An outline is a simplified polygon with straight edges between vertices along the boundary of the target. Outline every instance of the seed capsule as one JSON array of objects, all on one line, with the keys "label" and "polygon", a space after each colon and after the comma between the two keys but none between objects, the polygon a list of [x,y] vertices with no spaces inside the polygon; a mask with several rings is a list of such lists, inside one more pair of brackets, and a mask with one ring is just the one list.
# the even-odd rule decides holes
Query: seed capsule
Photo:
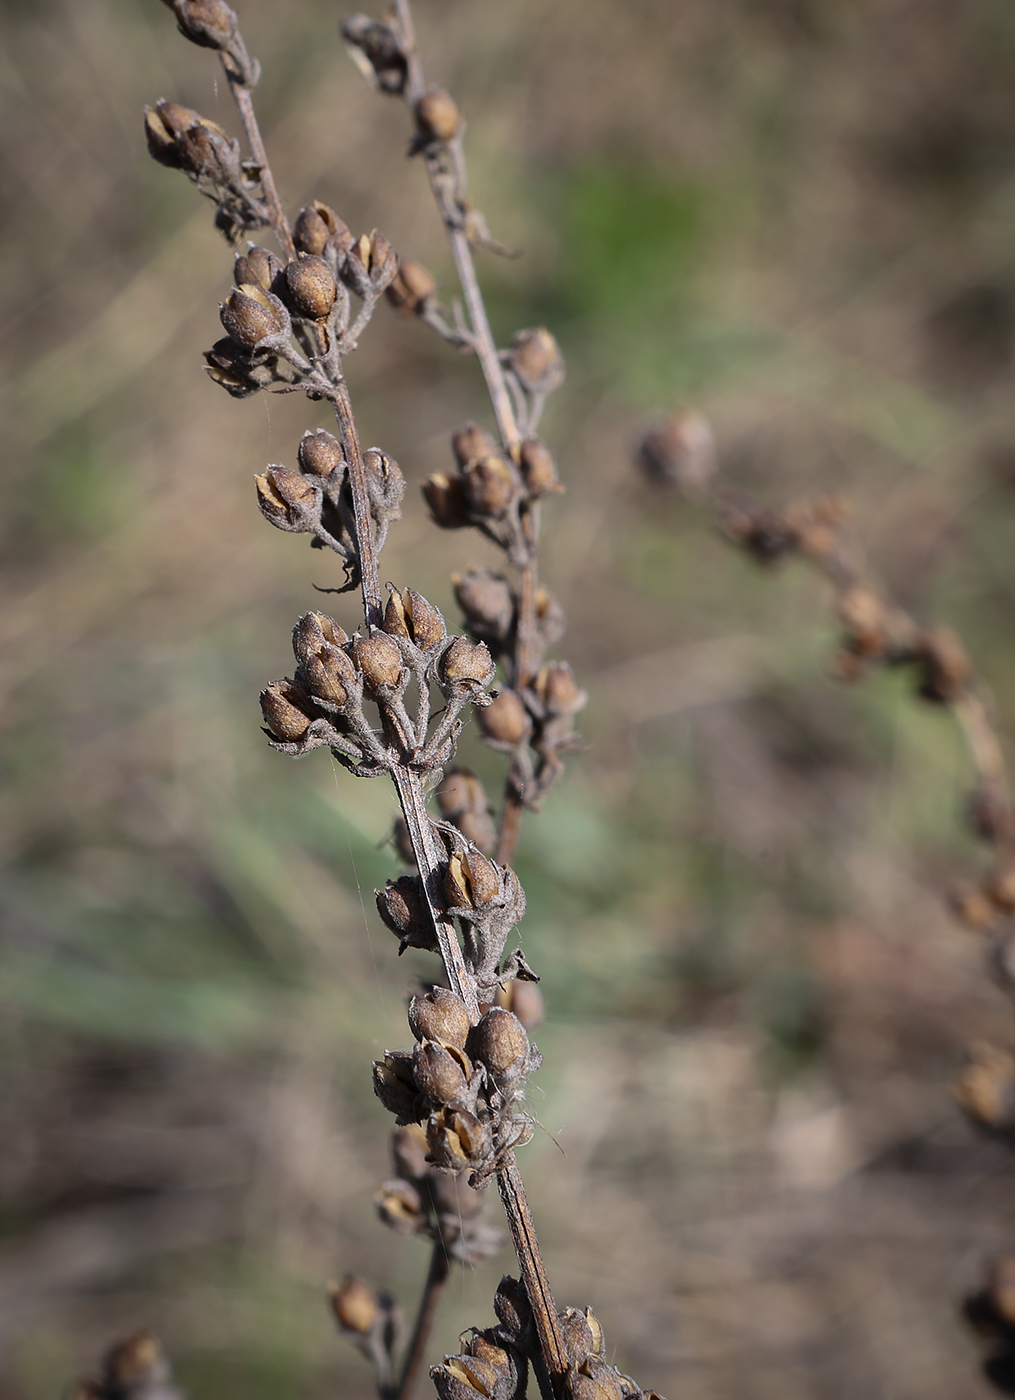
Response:
[{"label": "seed capsule", "polygon": [[355,670],[348,656],[340,648],[326,644],[317,652],[309,656],[303,667],[303,676],[312,695],[338,706],[345,705],[355,684]]},{"label": "seed capsule", "polygon": [[269,684],[261,693],[259,698],[265,726],[278,738],[292,743],[303,737],[311,722],[311,715],[306,712],[312,708],[309,695],[289,680],[280,680]]},{"label": "seed capsule", "polygon": [[422,651],[428,651],[440,644],[446,635],[444,620],[439,611],[415,590],[408,588],[400,592],[392,588],[384,615],[384,632],[390,636],[398,636],[410,641]]},{"label": "seed capsule", "polygon": [[346,463],[341,445],[335,436],[323,429],[305,432],[298,448],[298,459],[302,470],[306,473],[323,478],[328,478],[336,469],[345,467]]},{"label": "seed capsule", "polygon": [[365,1336],[369,1334],[380,1311],[380,1306],[375,1292],[364,1280],[349,1274],[340,1285],[329,1285],[330,1301],[335,1318],[342,1330],[358,1335]]},{"label": "seed capsule", "polygon": [[322,257],[302,253],[297,259],[289,262],[285,269],[285,289],[287,302],[291,310],[301,318],[319,321],[326,319],[334,305],[338,289],[334,275]]},{"label": "seed capsule", "polygon": [[431,1040],[445,1046],[454,1046],[463,1050],[471,1028],[471,1023],[467,1009],[461,998],[447,988],[436,987],[421,996],[414,996],[409,1006],[408,1017],[409,1026],[417,1041]]},{"label": "seed capsule", "polygon": [[528,1032],[544,1021],[545,1012],[543,996],[537,984],[533,981],[513,979],[497,990],[497,1005],[505,1008],[513,1013]]},{"label": "seed capsule", "polygon": [[638,448],[638,462],[647,477],[655,483],[673,487],[683,493],[693,495],[703,490],[715,473],[717,462],[715,439],[707,419],[699,412],[671,415],[649,430]]},{"label": "seed capsule", "polygon": [[545,393],[558,386],[564,379],[564,362],[555,338],[544,326],[517,332],[513,338],[507,356],[507,362],[524,389],[531,393]]},{"label": "seed capsule", "polygon": [[523,480],[530,495],[537,497],[562,491],[557,472],[555,459],[546,444],[537,438],[528,438],[521,444],[519,456],[519,465]]},{"label": "seed capsule", "polygon": [[403,1180],[395,1180],[384,1184],[374,1198],[374,1205],[381,1220],[399,1234],[410,1237],[426,1229],[426,1217],[419,1191],[410,1183]]},{"label": "seed capsule", "polygon": [[509,637],[515,614],[515,599],[513,591],[507,579],[487,569],[474,569],[463,575],[451,575],[456,598],[463,611],[469,629],[483,640],[502,643]]},{"label": "seed capsule", "polygon": [[453,478],[443,473],[436,473],[424,480],[421,489],[434,521],[440,528],[453,529],[460,528],[469,524],[469,507],[461,481],[457,477]]},{"label": "seed capsule", "polygon": [[239,344],[252,349],[263,341],[280,333],[283,328],[282,322],[267,293],[259,287],[252,284],[245,284],[236,289],[220,308],[220,319],[228,335]]},{"label": "seed capsule", "polygon": [[260,287],[265,291],[270,291],[277,276],[283,270],[284,264],[269,250],[252,245],[245,254],[237,254],[234,264],[234,281],[238,286],[246,284]]},{"label": "seed capsule", "polygon": [[483,1016],[474,1030],[471,1043],[473,1055],[497,1076],[525,1063],[529,1049],[529,1038],[522,1024],[512,1012],[495,1006]]},{"label": "seed capsule", "polygon": [[353,655],[357,666],[361,671],[368,690],[375,695],[382,695],[399,684],[402,678],[403,666],[401,654],[396,643],[383,632],[377,631],[367,638],[357,638],[353,644]]},{"label": "seed capsule", "polygon": [[384,891],[375,892],[377,907],[382,920],[388,928],[403,940],[403,947],[414,947],[436,950],[436,937],[420,878],[416,875],[406,875],[393,882],[388,881]]},{"label": "seed capsule", "polygon": [[332,208],[317,200],[300,210],[293,228],[293,241],[298,252],[322,257],[330,245],[344,253],[352,246],[354,239],[349,229]]},{"label": "seed capsule", "polygon": [[551,714],[566,714],[573,713],[584,706],[588,696],[577,687],[569,665],[565,662],[551,662],[544,666],[537,676],[533,688]]},{"label": "seed capsule", "polygon": [[320,489],[305,477],[282,466],[271,465],[265,474],[255,475],[258,505],[265,518],[278,528],[311,531],[321,503]]},{"label": "seed capsule", "polygon": [[514,747],[526,741],[531,731],[532,721],[524,704],[517,692],[510,689],[503,689],[490,704],[477,712],[478,722],[486,738],[494,743]]},{"label": "seed capsule", "polygon": [[387,288],[386,293],[387,298],[396,309],[406,314],[423,312],[436,295],[437,283],[426,267],[417,262],[404,258],[399,261],[398,272]]},{"label": "seed capsule", "polygon": [[425,1131],[419,1124],[408,1124],[394,1129],[391,1141],[392,1158],[395,1172],[402,1180],[411,1181],[425,1177],[428,1171],[427,1154],[427,1143]]},{"label": "seed capsule", "polygon": [[461,124],[461,115],[457,106],[450,94],[444,88],[434,87],[422,95],[416,103],[415,114],[421,139],[427,142],[435,141],[446,142],[453,139]]},{"label": "seed capsule", "polygon": [[510,1276],[503,1276],[494,1296],[494,1311],[499,1321],[512,1338],[518,1338],[528,1327],[531,1321],[531,1310],[526,1292],[520,1281]]},{"label": "seed capsule", "polygon": [[459,467],[463,467],[472,461],[498,455],[499,447],[488,431],[473,423],[468,423],[463,427],[454,433],[451,440],[452,449]]},{"label": "seed capsule", "polygon": [[373,1063],[373,1086],[375,1094],[386,1108],[401,1122],[417,1121],[416,1107],[418,1092],[412,1069],[412,1055],[408,1052],[389,1051],[385,1054],[384,1059]]},{"label": "seed capsule", "polygon": [[488,648],[482,643],[473,642],[464,637],[456,637],[441,659],[440,671],[445,682],[450,685],[463,687],[470,690],[482,687],[493,679],[495,669]]},{"label": "seed capsule", "polygon": [[415,1048],[412,1059],[415,1081],[420,1091],[436,1105],[458,1106],[466,1095],[472,1068],[471,1064],[460,1048],[448,1047],[432,1041],[421,1041]]},{"label": "seed capsule", "polygon": [[222,0],[170,0],[176,17],[179,30],[186,38],[200,46],[221,50],[228,48],[236,32],[237,20],[235,12]]},{"label": "seed capsule", "polygon": [[518,482],[515,472],[505,459],[495,456],[489,456],[471,462],[462,468],[461,481],[466,501],[475,513],[493,519],[498,519],[504,514],[518,493]]}]

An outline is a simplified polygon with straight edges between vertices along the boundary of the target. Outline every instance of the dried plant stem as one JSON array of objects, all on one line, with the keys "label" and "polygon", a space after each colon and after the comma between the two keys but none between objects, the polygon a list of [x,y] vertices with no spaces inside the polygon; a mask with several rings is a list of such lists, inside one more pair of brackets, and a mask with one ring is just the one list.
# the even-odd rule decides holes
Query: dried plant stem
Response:
[{"label": "dried plant stem", "polygon": [[364,460],[345,378],[338,375],[332,399],[349,465],[349,475],[355,513],[357,554],[365,621],[369,632],[370,627],[380,625],[382,618],[382,606],[379,564],[375,544]]},{"label": "dried plant stem", "polygon": [[260,169],[260,177],[272,229],[286,260],[292,260],[296,256],[291,229],[283,208],[269,162],[254,108],[251,90],[227,55],[223,53],[222,61],[243,125],[252,158]]},{"label": "dried plant stem", "polygon": [[479,1020],[479,1007],[473,979],[469,977],[453,923],[446,914],[441,871],[444,858],[438,846],[433,827],[425,808],[425,796],[420,775],[406,768],[396,767],[393,771],[393,779],[416,858],[427,902],[437,935],[439,949],[452,989],[465,1003],[473,1024]]},{"label": "dried plant stem", "polygon": [[439,1307],[444,1288],[450,1271],[450,1263],[443,1239],[436,1239],[432,1246],[427,1276],[425,1280],[412,1336],[409,1343],[394,1400],[410,1400],[426,1357],[429,1338]]},{"label": "dried plant stem", "polygon": [[513,1151],[498,1171],[498,1183],[524,1285],[540,1340],[542,1354],[551,1377],[563,1376],[567,1368],[567,1361],[562,1341],[556,1309],[539,1248],[535,1227],[520,1172]]}]

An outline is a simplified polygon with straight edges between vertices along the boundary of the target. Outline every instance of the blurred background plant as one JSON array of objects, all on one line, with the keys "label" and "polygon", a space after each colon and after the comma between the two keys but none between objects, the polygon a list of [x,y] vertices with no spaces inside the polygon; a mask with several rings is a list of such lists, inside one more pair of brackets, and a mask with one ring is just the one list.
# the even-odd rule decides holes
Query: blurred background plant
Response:
[{"label": "blurred background plant", "polygon": [[[590,750],[573,762],[548,814],[526,819],[518,865],[531,908],[524,929],[549,1004],[537,1111],[549,1132],[526,1149],[526,1170],[559,1303],[591,1303],[625,1367],[681,1400],[855,1395],[937,1400],[991,1393],[955,1305],[1014,1229],[1010,1155],[961,1123],[946,1090],[970,1039],[1010,1037],[1006,1003],[982,976],[977,940],[951,923],[940,896],[978,857],[961,823],[971,775],[948,717],[913,705],[900,677],[847,690],[826,675],[834,625],[810,575],[792,567],[762,580],[677,501],[660,503],[633,474],[630,449],[653,409],[692,402],[711,416],[730,475],[773,502],[831,490],[848,496],[873,568],[911,613],[955,626],[996,694],[1001,731],[1015,732],[1012,367],[1015,348],[1015,17],[1003,0],[696,0],[501,6],[424,0],[416,17],[432,75],[462,101],[475,195],[497,235],[526,256],[482,268],[497,333],[546,322],[560,335],[570,374],[544,425],[570,487],[548,537],[543,570],[569,613],[568,655],[593,700],[581,723]],[[364,1066],[403,1031],[390,939],[362,909],[395,868],[389,796],[319,765],[281,765],[264,747],[255,697],[293,617],[307,608],[307,556],[259,522],[250,475],[289,450],[307,422],[302,401],[236,413],[198,369],[229,262],[185,181],[163,178],[143,147],[142,103],[164,94],[234,125],[215,61],[177,42],[155,0],[8,0],[1,12],[6,467],[0,665],[4,726],[0,1175],[0,1397],[51,1397],[115,1336],[145,1324],[162,1334],[193,1396],[361,1394],[369,1376],[330,1331],[322,1283],[345,1270],[384,1275],[408,1297],[427,1262],[374,1222],[365,1206],[386,1171],[386,1125]],[[289,208],[320,196],[451,280],[422,172],[405,162],[404,113],[371,97],[340,49],[334,11],[313,0],[250,4],[243,29],[267,65],[258,104]],[[423,327],[379,314],[350,370],[364,441],[382,440],[410,477],[406,514],[384,562],[455,618],[448,569],[492,562],[474,538],[434,537],[413,488],[448,465],[450,429],[485,412],[479,379]],[[437,1343],[478,1319],[507,1260],[458,1278]],[[493,775],[496,757],[467,742],[462,758]]]}]

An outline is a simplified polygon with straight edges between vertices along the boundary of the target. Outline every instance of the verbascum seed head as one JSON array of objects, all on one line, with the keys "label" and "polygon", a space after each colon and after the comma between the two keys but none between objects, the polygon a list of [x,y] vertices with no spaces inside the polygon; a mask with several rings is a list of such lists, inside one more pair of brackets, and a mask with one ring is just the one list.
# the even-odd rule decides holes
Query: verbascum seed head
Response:
[{"label": "verbascum seed head", "polygon": [[337,438],[329,432],[323,429],[305,432],[298,447],[298,459],[303,472],[326,479],[337,469],[346,466],[343,450]]},{"label": "verbascum seed head", "polygon": [[353,644],[353,657],[358,668],[361,672],[368,690],[375,695],[383,693],[399,684],[403,669],[402,656],[396,643],[384,633],[378,631],[366,638],[357,638]]},{"label": "verbascum seed head", "polygon": [[415,112],[419,134],[422,140],[427,141],[446,142],[452,140],[461,126],[461,114],[451,95],[444,88],[434,87],[423,94],[416,103]]},{"label": "verbascum seed head", "polygon": [[413,997],[408,1010],[408,1020],[411,1031],[418,1041],[431,1040],[446,1047],[453,1046],[464,1049],[471,1027],[468,1011],[462,999],[450,990],[442,987],[436,987],[425,993]]},{"label": "verbascum seed head", "polygon": [[298,741],[306,732],[312,720],[312,703],[308,694],[288,680],[280,680],[269,684],[261,693],[259,698],[265,726],[279,739],[289,742]]},{"label": "verbascum seed head", "polygon": [[427,268],[418,262],[403,258],[399,262],[398,271],[386,290],[387,299],[399,312],[421,314],[436,296],[437,283]]},{"label": "verbascum seed head", "polygon": [[343,1330],[356,1335],[365,1336],[369,1334],[380,1313],[380,1304],[374,1291],[364,1280],[349,1274],[341,1283],[328,1286],[332,1310],[336,1320]]},{"label": "verbascum seed head", "polygon": [[318,256],[307,254],[300,254],[297,259],[290,261],[284,269],[285,299],[291,311],[299,317],[315,321],[323,321],[329,316],[336,299],[338,288],[336,279],[324,259]]},{"label": "verbascum seed head", "polygon": [[477,718],[484,735],[493,742],[513,747],[524,742],[532,730],[532,721],[520,696],[514,690],[504,689],[494,699],[491,704],[478,711]]}]

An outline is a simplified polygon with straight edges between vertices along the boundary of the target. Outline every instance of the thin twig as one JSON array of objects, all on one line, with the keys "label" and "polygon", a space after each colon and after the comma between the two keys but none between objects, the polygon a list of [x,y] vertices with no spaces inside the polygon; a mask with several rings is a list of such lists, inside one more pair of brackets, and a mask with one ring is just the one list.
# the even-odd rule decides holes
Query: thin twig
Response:
[{"label": "thin twig", "polygon": [[291,229],[280,199],[256,116],[250,89],[237,73],[232,69],[227,57],[223,54],[223,66],[239,111],[252,157],[259,170],[259,176],[264,192],[272,229],[286,260],[293,260],[296,255]]},{"label": "thin twig", "polygon": [[450,1269],[450,1264],[444,1240],[439,1237],[433,1241],[428,1271],[424,1284],[412,1336],[407,1349],[394,1400],[410,1400],[426,1355],[430,1335]]}]

